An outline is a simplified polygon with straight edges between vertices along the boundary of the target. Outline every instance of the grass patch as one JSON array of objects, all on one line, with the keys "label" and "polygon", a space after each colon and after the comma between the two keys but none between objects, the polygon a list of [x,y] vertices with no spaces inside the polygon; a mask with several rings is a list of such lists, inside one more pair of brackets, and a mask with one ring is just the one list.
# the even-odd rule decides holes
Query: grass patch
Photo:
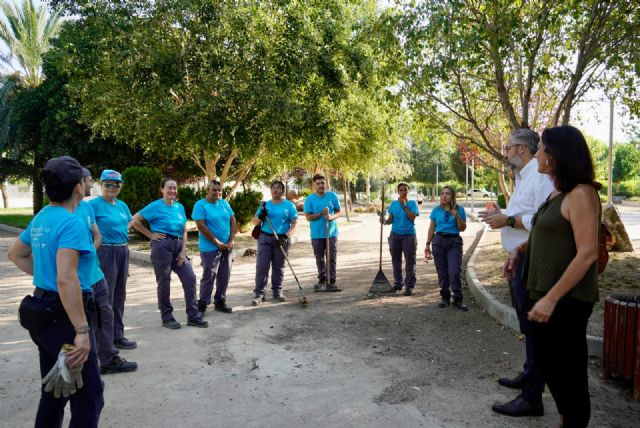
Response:
[{"label": "grass patch", "polygon": [[29,208],[2,208],[0,211],[0,224],[3,224],[24,229],[26,227],[33,217],[32,210]]}]

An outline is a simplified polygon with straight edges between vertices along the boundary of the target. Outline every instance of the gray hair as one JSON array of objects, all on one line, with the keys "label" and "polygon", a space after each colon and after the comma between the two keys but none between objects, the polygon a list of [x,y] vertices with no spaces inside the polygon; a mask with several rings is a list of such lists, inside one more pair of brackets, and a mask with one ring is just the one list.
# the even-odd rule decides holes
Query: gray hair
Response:
[{"label": "gray hair", "polygon": [[538,143],[540,139],[538,133],[530,129],[526,128],[521,128],[514,131],[510,133],[510,138],[517,140],[520,144],[524,144],[529,150],[534,155],[537,151],[538,147]]}]

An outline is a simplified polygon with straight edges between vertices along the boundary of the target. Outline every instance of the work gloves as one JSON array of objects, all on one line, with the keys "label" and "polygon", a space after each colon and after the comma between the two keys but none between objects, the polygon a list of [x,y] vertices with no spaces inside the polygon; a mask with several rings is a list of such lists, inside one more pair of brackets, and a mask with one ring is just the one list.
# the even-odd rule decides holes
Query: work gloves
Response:
[{"label": "work gloves", "polygon": [[265,202],[263,202],[261,206],[261,209],[258,215],[258,217],[261,221],[265,221],[266,218],[268,214],[267,211]]},{"label": "work gloves", "polygon": [[64,344],[60,351],[56,362],[49,372],[42,380],[45,392],[53,392],[54,398],[60,398],[61,395],[66,398],[83,387],[82,372],[83,366],[73,369],[68,368],[65,363],[65,353],[73,349],[73,345]]}]

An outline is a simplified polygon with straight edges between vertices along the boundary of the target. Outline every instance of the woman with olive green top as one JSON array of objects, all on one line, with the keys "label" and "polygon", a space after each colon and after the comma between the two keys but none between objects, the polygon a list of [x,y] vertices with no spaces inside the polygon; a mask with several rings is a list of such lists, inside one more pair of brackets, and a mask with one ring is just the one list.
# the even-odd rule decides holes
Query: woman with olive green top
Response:
[{"label": "woman with olive green top", "polygon": [[528,243],[523,244],[511,254],[505,272],[511,274],[522,252],[526,253],[523,276],[530,297],[528,317],[533,323],[533,344],[535,360],[538,362],[561,417],[561,427],[587,427],[590,417],[590,400],[588,386],[588,363],[586,328],[594,304],[598,299],[597,276],[598,236],[601,208],[597,192],[602,186],[594,180],[595,175],[589,149],[581,132],[570,126],[560,126],[543,131],[537,154],[539,172],[552,176],[555,188],[535,215]]}]

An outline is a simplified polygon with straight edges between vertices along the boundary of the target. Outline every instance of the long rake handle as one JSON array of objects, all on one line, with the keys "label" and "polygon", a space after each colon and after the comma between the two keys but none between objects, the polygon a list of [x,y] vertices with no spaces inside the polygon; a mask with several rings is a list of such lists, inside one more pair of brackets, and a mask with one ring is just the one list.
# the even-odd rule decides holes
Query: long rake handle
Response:
[{"label": "long rake handle", "polygon": [[384,216],[384,185],[382,185],[381,194],[381,217],[382,221],[380,223],[380,234],[379,255],[379,270],[382,270],[382,252],[383,238]]}]

